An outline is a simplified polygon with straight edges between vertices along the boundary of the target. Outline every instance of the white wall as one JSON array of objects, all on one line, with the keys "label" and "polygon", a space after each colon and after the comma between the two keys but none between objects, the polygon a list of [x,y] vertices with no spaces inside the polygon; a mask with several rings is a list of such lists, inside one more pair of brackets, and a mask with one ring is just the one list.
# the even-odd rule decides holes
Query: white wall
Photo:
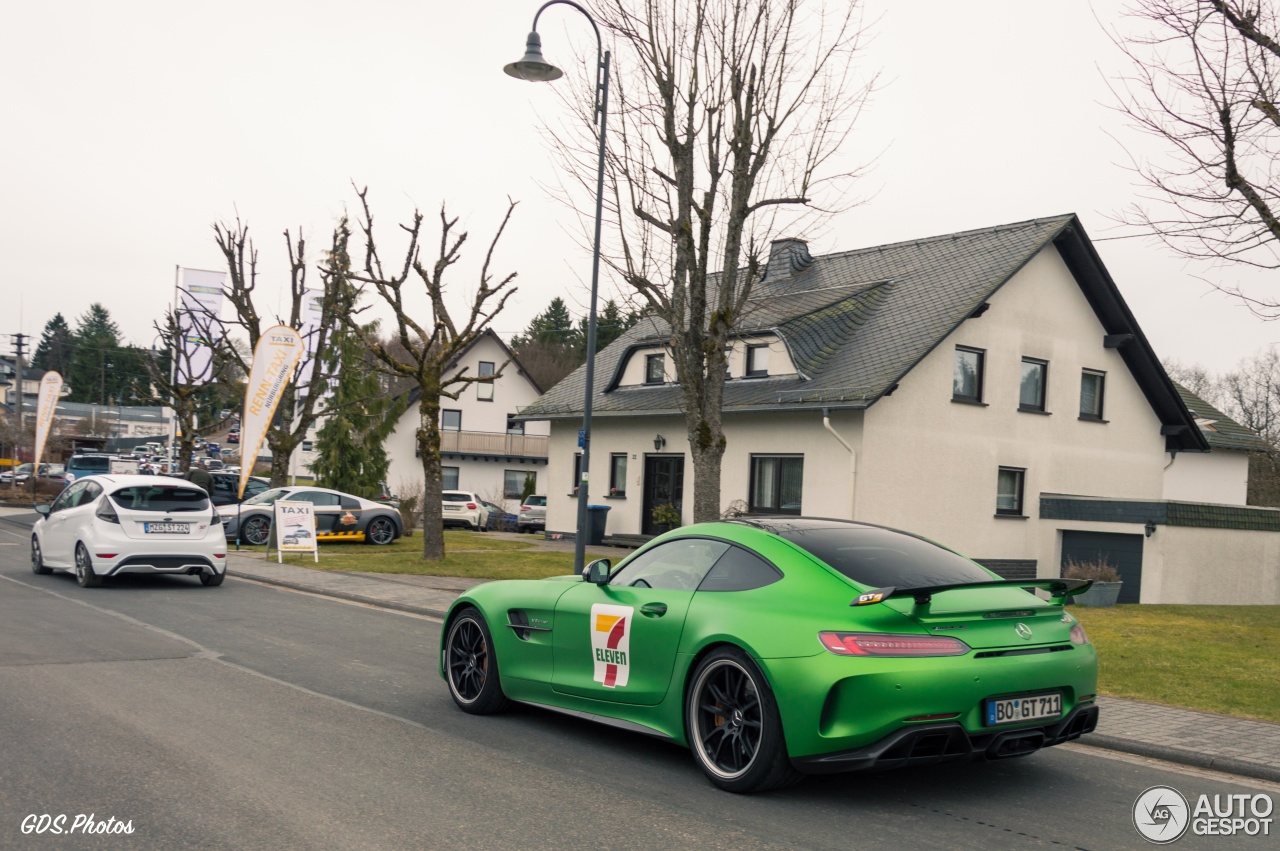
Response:
[{"label": "white wall", "polygon": [[1162,526],[1145,543],[1144,550],[1141,603],[1215,605],[1280,605],[1280,534],[1273,532]]},{"label": "white wall", "polygon": [[1238,505],[1247,505],[1248,477],[1248,452],[1216,449],[1208,453],[1178,453],[1164,473],[1163,498],[1173,500]]}]

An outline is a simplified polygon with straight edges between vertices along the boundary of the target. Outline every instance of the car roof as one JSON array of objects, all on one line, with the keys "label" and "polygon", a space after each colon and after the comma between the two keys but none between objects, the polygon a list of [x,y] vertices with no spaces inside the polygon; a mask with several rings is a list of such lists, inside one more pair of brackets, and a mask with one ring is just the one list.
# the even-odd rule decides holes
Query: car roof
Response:
[{"label": "car roof", "polygon": [[156,486],[179,486],[192,488],[199,487],[184,479],[171,476],[165,476],[133,474],[98,474],[79,478],[75,482],[94,480],[104,482],[114,487],[126,487],[139,485]]}]

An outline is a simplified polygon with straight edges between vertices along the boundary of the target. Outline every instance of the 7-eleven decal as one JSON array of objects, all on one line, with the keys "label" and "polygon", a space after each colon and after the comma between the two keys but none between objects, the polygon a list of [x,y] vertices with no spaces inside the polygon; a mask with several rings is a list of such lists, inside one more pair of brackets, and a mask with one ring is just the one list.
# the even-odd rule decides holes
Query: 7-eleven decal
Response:
[{"label": "7-eleven decal", "polygon": [[590,613],[591,635],[591,646],[594,659],[594,681],[602,683],[606,688],[625,687],[628,681],[630,664],[629,651],[631,625],[634,613],[633,607],[604,604],[594,604]]}]

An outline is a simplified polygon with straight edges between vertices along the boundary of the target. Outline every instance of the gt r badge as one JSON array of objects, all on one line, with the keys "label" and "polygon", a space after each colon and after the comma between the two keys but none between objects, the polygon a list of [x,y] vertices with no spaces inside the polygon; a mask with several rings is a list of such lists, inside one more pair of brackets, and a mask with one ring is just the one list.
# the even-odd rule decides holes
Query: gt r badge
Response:
[{"label": "gt r badge", "polygon": [[629,655],[630,627],[634,614],[634,607],[603,604],[594,604],[591,609],[589,622],[591,626],[590,639],[594,665],[594,681],[601,683],[607,688],[626,687],[629,676],[630,660]]},{"label": "gt r badge", "polygon": [[1022,622],[1015,625],[1015,631],[1018,636],[1025,640],[1030,640],[1032,637],[1032,629]]}]

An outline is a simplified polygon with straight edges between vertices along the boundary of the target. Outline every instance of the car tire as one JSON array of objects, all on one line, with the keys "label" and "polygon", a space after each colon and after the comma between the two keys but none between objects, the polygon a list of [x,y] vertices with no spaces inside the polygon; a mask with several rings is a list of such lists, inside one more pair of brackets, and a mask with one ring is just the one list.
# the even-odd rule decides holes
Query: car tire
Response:
[{"label": "car tire", "polygon": [[723,790],[736,793],[758,792],[794,784],[804,777],[790,764],[777,703],[764,675],[746,652],[736,647],[728,646],[715,650],[701,660],[693,672],[686,698],[685,721],[687,737],[696,762],[713,785]]},{"label": "car tire", "polygon": [[270,521],[265,516],[255,515],[250,517],[242,523],[239,532],[240,539],[252,546],[260,546],[268,543],[270,535]]},{"label": "car tire", "polygon": [[200,573],[200,580],[203,586],[210,587],[214,587],[221,586],[225,578],[225,573]]},{"label": "car tire", "polygon": [[460,709],[470,714],[483,715],[492,714],[507,709],[511,703],[502,692],[496,655],[493,651],[492,638],[482,615],[475,607],[467,606],[458,612],[449,627],[444,650],[446,677],[451,696]]},{"label": "car tire", "polygon": [[53,573],[52,569],[44,565],[43,560],[42,551],[37,537],[33,535],[31,541],[31,557],[33,574],[42,575],[47,575]]},{"label": "car tire", "polygon": [[366,543],[373,545],[389,545],[396,539],[396,532],[395,525],[391,519],[384,517],[376,517],[366,526],[365,537]]},{"label": "car tire", "polygon": [[75,574],[78,584],[85,588],[95,588],[101,586],[102,580],[93,570],[89,553],[82,543],[77,543],[75,551]]}]

